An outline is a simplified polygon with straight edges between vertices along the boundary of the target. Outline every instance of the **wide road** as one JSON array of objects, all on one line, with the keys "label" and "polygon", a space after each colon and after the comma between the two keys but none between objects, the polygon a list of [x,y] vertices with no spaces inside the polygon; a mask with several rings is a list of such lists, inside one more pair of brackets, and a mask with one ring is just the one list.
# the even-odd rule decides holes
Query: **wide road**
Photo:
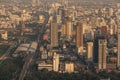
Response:
[{"label": "wide road", "polygon": [[[38,54],[38,52],[36,50],[36,53],[29,54],[26,59],[25,63],[23,67],[23,69],[20,74],[19,80],[24,80],[24,76],[25,77],[27,72],[30,67],[31,64],[32,66],[32,61],[34,60],[34,56]],[[39,38],[38,47],[37,46],[38,49],[37,50],[40,48],[40,45],[43,34],[45,31],[45,27],[48,22],[49,18],[48,12],[47,14],[46,11],[43,15],[45,16],[45,20],[44,23],[43,23],[41,28],[40,29],[40,33],[39,31],[38,38]]]},{"label": "wide road", "polygon": [[23,67],[23,71],[22,69],[19,79],[20,80],[24,80],[24,78],[31,63],[33,59],[34,54],[29,54]]}]

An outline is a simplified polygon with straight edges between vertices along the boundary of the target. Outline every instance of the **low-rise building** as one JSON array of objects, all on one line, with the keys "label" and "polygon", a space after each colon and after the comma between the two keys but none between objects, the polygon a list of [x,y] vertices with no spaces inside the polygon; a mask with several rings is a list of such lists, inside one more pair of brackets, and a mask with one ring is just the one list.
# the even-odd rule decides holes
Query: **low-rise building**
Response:
[{"label": "low-rise building", "polygon": [[48,71],[52,71],[53,69],[53,68],[52,64],[43,63],[39,63],[38,66],[38,70],[47,69]]}]

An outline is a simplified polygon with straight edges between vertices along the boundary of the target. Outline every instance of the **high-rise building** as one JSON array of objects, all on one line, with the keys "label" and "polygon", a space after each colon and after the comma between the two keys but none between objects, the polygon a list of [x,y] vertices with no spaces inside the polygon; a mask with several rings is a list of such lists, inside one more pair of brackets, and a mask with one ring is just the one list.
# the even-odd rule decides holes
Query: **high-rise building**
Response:
[{"label": "high-rise building", "polygon": [[119,69],[120,65],[120,27],[118,27],[118,48],[117,61],[117,66]]},{"label": "high-rise building", "polygon": [[66,23],[67,31],[67,38],[70,39],[71,39],[72,33],[72,22],[71,21],[67,21]]},{"label": "high-rise building", "polygon": [[58,9],[58,15],[62,16],[61,17],[61,20],[63,20],[65,16],[65,13],[64,6],[60,6]]},{"label": "high-rise building", "polygon": [[98,69],[101,70],[106,69],[106,63],[107,65],[106,60],[107,52],[106,54],[107,50],[106,52],[107,44],[107,43],[106,39],[101,39],[99,40],[98,41],[98,49],[99,47],[98,56]]},{"label": "high-rise building", "polygon": [[61,15],[57,15],[57,23],[61,23]]},{"label": "high-rise building", "polygon": [[107,26],[102,26],[101,29],[101,35],[105,37],[107,36]]},{"label": "high-rise building", "polygon": [[67,34],[67,28],[65,24],[62,24],[62,36],[66,36]]},{"label": "high-rise building", "polygon": [[58,72],[59,70],[59,54],[54,53],[53,60],[53,71]]},{"label": "high-rise building", "polygon": [[73,31],[72,33],[73,28],[73,24],[69,16],[67,17],[63,20],[62,29],[62,35],[65,36],[69,41],[71,39],[72,35]]},{"label": "high-rise building", "polygon": [[65,72],[71,73],[74,72],[74,63],[65,63]]},{"label": "high-rise building", "polygon": [[56,21],[52,21],[51,24],[51,47],[55,47],[58,46],[58,25]]},{"label": "high-rise building", "polygon": [[107,32],[107,26],[103,26],[101,27],[102,33],[102,34]]},{"label": "high-rise building", "polygon": [[79,23],[76,27],[76,46],[79,47],[83,46],[83,26],[80,24]]},{"label": "high-rise building", "polygon": [[98,63],[98,59],[99,49],[99,40],[104,39],[105,39],[105,37],[97,34],[98,35],[95,35],[93,46],[93,61],[94,63]]},{"label": "high-rise building", "polygon": [[87,42],[87,60],[89,61],[93,61],[93,42]]},{"label": "high-rise building", "polygon": [[82,53],[83,51],[83,28],[82,24],[78,23],[76,27],[76,45],[79,50],[78,52]]}]

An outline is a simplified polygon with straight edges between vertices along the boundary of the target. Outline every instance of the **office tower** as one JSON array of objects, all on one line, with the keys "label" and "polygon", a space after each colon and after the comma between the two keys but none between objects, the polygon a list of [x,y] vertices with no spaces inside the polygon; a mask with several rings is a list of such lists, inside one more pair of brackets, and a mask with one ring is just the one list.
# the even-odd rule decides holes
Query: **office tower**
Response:
[{"label": "office tower", "polygon": [[118,45],[118,49],[117,60],[117,67],[120,68],[120,25],[118,28],[118,43],[117,47]]},{"label": "office tower", "polygon": [[98,63],[98,59],[99,49],[99,43],[98,43],[100,39],[105,39],[104,36],[96,35],[95,36],[93,46],[93,61],[94,63]]},{"label": "office tower", "polygon": [[65,16],[65,13],[64,6],[60,6],[58,9],[58,15],[62,16],[61,17],[61,20],[63,20]]},{"label": "office tower", "polygon": [[83,26],[80,24],[79,23],[76,27],[76,46],[79,47],[83,46]]},{"label": "office tower", "polygon": [[106,69],[106,56],[107,54],[106,53],[107,43],[106,39],[99,39],[101,40],[97,40],[99,41],[98,44],[99,51],[97,52],[99,52],[98,55],[98,69],[101,70]]},{"label": "office tower", "polygon": [[58,72],[59,70],[59,54],[54,53],[53,60],[53,71]]},{"label": "office tower", "polygon": [[107,37],[107,26],[102,26],[101,29],[101,35],[105,37]]},{"label": "office tower", "polygon": [[72,22],[68,20],[66,23],[66,28],[67,26],[66,30],[67,28],[67,37],[70,41],[72,34]]},{"label": "office tower", "polygon": [[79,50],[78,52],[81,52],[82,54],[83,50],[83,28],[82,24],[78,23],[76,27],[76,45]]},{"label": "office tower", "polygon": [[70,63],[72,62],[68,63],[69,62],[66,63],[65,64],[65,72],[71,73],[74,72],[74,63]]},{"label": "office tower", "polygon": [[61,15],[57,15],[57,22],[58,24],[61,23]]},{"label": "office tower", "polygon": [[107,33],[107,26],[103,26],[101,27],[102,33],[103,35]]},{"label": "office tower", "polygon": [[93,61],[93,42],[87,42],[87,60],[89,61]]},{"label": "office tower", "polygon": [[66,36],[67,34],[67,28],[65,24],[62,24],[62,36]]},{"label": "office tower", "polygon": [[56,21],[54,19],[51,23],[51,47],[55,47],[58,46],[58,25]]}]

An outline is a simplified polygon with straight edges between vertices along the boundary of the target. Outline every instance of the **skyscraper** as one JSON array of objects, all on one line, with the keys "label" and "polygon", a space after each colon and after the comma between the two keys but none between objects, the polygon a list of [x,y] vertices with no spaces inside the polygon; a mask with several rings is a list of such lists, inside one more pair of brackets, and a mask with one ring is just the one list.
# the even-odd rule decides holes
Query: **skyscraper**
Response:
[{"label": "skyscraper", "polygon": [[93,45],[93,59],[94,63],[98,63],[98,59],[99,51],[99,40],[104,39],[105,39],[105,37],[97,34],[96,36],[95,34],[95,37]]},{"label": "skyscraper", "polygon": [[79,50],[80,48],[80,52],[83,52],[83,28],[82,24],[78,23],[76,27],[76,45]]},{"label": "skyscraper", "polygon": [[71,39],[72,33],[72,22],[71,21],[67,21],[66,23],[67,31],[67,38],[70,39]]},{"label": "skyscraper", "polygon": [[101,29],[101,35],[105,37],[107,36],[107,26],[102,26]]},{"label": "skyscraper", "polygon": [[93,61],[93,42],[87,42],[87,60],[89,61]]},{"label": "skyscraper", "polygon": [[83,27],[79,22],[76,27],[76,46],[79,47],[83,46]]},{"label": "skyscraper", "polygon": [[62,24],[62,35],[65,36],[66,36],[67,32],[67,28],[65,24]]},{"label": "skyscraper", "polygon": [[58,46],[58,26],[57,22],[53,20],[51,23],[51,47],[55,47]]},{"label": "skyscraper", "polygon": [[54,53],[53,60],[53,71],[58,72],[59,70],[59,54]]},{"label": "skyscraper", "polygon": [[120,27],[118,27],[118,48],[117,61],[117,66],[119,69],[120,65]]},{"label": "skyscraper", "polygon": [[99,49],[98,54],[98,69],[101,70],[106,69],[106,58],[107,52],[106,54],[107,43],[106,39],[101,39],[99,40],[98,41],[98,49],[99,47],[98,51]]}]

